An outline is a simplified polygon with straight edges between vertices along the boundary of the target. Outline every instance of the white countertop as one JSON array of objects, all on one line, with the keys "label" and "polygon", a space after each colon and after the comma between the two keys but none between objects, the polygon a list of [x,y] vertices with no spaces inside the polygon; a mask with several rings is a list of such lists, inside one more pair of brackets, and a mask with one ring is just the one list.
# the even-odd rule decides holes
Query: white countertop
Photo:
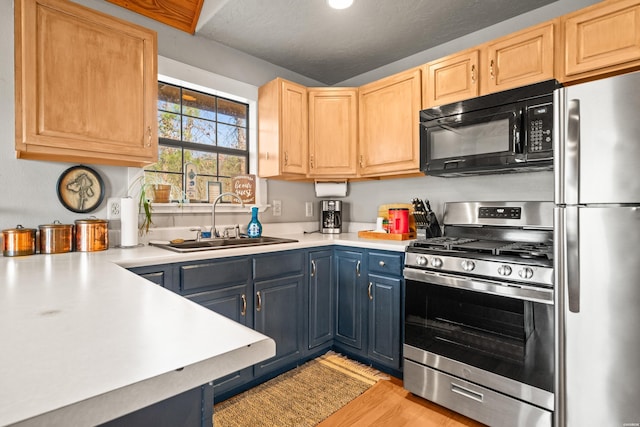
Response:
[{"label": "white countertop", "polygon": [[359,239],[356,233],[325,235],[315,233],[280,236],[300,240],[296,243],[218,250],[182,254],[147,246],[130,249],[111,249],[102,252],[37,255],[22,257],[0,257],[0,425],[92,425],[112,419],[195,387],[275,355],[275,344],[273,340],[149,282],[122,268],[332,245],[342,245],[402,252],[409,242]]}]

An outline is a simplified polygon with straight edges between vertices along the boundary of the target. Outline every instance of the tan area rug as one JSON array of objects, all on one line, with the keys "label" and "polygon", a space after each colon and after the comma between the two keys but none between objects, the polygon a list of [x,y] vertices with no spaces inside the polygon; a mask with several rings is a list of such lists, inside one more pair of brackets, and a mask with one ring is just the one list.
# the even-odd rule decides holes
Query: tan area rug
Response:
[{"label": "tan area rug", "polygon": [[233,397],[214,406],[214,427],[274,426],[281,427],[297,427],[314,426],[364,392],[379,380],[389,378],[378,371],[333,352],[324,355],[243,393]]}]

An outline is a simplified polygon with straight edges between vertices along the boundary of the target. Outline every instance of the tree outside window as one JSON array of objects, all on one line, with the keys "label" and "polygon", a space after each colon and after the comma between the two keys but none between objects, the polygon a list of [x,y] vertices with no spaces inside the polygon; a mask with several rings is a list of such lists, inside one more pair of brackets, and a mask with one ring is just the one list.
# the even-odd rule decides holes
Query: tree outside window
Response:
[{"label": "tree outside window", "polygon": [[159,153],[158,162],[145,168],[145,179],[147,183],[167,183],[172,185],[171,200],[184,200],[190,177],[185,177],[185,168],[187,164],[194,164],[197,171],[193,201],[207,201],[208,182],[213,181],[222,183],[222,192],[232,190],[231,181],[234,176],[248,173],[249,164],[248,123],[248,105],[243,103],[163,82],[158,82],[158,119]]}]

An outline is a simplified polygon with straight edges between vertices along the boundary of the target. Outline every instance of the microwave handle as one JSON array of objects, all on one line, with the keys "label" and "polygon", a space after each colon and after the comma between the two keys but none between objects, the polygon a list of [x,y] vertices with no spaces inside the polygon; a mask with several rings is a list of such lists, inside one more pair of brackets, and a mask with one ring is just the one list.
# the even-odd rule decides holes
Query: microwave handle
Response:
[{"label": "microwave handle", "polygon": [[466,161],[466,159],[453,159],[451,160],[446,161],[442,162],[446,165],[446,164],[455,163],[461,163]]},{"label": "microwave handle", "polygon": [[[512,132],[513,132],[513,138],[515,153],[519,153],[524,156],[525,154],[526,147],[523,146],[523,140],[522,142],[520,136],[522,133],[522,128],[524,124],[526,117],[522,108],[517,113],[516,119],[514,120]],[[516,157],[515,162],[523,162],[525,161],[524,157],[521,160]]]}]

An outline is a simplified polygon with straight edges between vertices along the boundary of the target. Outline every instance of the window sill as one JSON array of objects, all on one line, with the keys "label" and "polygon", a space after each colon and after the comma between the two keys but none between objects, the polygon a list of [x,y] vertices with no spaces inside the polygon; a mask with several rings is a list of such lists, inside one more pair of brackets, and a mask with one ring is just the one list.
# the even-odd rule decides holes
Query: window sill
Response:
[{"label": "window sill", "polygon": [[[164,214],[191,213],[195,214],[200,213],[211,213],[213,204],[208,203],[151,203],[152,210],[153,214]],[[216,213],[240,213],[251,212],[251,207],[256,206],[258,207],[259,212],[265,212],[271,205],[246,204],[243,208],[240,204],[220,203],[216,204]]]}]

